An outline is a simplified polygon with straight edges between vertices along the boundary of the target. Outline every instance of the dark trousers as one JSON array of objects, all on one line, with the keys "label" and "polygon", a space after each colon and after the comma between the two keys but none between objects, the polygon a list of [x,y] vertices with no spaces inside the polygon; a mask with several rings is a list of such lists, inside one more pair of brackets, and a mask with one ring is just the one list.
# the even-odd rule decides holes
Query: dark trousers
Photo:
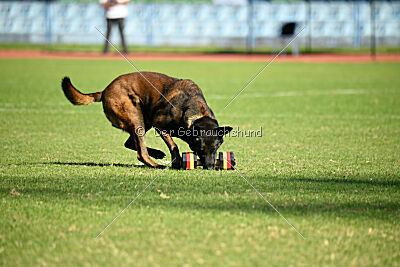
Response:
[{"label": "dark trousers", "polygon": [[107,41],[108,40],[110,40],[110,37],[113,24],[118,24],[119,31],[120,33],[121,41],[123,48],[123,52],[125,53],[129,52],[127,50],[127,48],[124,35],[124,19],[122,18],[118,18],[120,19],[107,19],[107,31],[106,35],[107,40],[105,42],[104,50],[104,54],[108,52],[109,44]]}]

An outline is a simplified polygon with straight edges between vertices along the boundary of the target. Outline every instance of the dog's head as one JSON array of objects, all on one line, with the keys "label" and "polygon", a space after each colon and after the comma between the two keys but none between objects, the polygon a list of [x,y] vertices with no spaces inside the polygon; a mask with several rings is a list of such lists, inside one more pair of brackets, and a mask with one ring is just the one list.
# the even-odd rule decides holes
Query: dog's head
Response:
[{"label": "dog's head", "polygon": [[209,123],[205,122],[199,123],[191,127],[192,137],[189,141],[189,146],[199,157],[203,165],[203,169],[214,169],[215,167],[217,150],[223,142],[223,137],[231,131],[232,127],[228,126],[220,127],[219,128],[217,123]]}]

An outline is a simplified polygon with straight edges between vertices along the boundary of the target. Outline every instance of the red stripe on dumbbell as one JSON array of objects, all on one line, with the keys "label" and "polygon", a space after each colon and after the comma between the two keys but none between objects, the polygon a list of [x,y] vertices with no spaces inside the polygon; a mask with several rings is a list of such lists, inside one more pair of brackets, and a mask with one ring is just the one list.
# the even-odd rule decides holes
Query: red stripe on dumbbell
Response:
[{"label": "red stripe on dumbbell", "polygon": [[190,153],[186,153],[186,162],[187,160],[186,165],[186,169],[190,169]]}]

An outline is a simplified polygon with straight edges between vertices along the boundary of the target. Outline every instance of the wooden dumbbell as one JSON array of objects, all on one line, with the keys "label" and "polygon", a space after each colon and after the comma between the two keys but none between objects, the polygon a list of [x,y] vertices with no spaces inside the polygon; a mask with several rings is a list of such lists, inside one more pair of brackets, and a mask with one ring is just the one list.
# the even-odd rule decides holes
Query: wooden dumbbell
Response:
[{"label": "wooden dumbbell", "polygon": [[197,168],[197,155],[192,152],[186,152],[182,153],[182,167],[183,169],[188,170]]},{"label": "wooden dumbbell", "polygon": [[233,170],[236,163],[235,159],[234,154],[233,152],[219,152],[219,156],[217,160],[217,164],[216,169],[223,170]]},{"label": "wooden dumbbell", "polygon": [[[216,161],[215,169],[220,170],[233,170],[236,163],[235,159],[234,154],[233,152],[218,152],[218,157]],[[183,169],[189,170],[191,169],[195,169],[199,166],[203,166],[202,162],[200,160],[197,156],[197,155],[192,152],[186,152],[182,153],[182,165]]]}]

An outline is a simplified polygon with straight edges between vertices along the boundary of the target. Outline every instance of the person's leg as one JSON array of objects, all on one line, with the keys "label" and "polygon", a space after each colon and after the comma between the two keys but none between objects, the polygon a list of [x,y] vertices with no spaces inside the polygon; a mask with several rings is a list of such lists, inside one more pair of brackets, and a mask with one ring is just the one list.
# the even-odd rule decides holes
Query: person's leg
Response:
[{"label": "person's leg", "polygon": [[297,56],[299,55],[299,42],[298,40],[294,40],[292,43],[292,55]]},{"label": "person's leg", "polygon": [[[285,47],[287,43],[286,44],[287,39],[285,35],[281,35],[280,40],[280,46],[278,50],[279,51],[280,51]],[[283,52],[282,50],[282,54],[286,54],[286,48]]]},{"label": "person's leg", "polygon": [[124,33],[124,18],[120,18],[122,19],[118,19],[118,25],[120,33],[122,46],[123,48],[123,52],[126,53],[128,52],[125,40]]},{"label": "person's leg", "polygon": [[112,24],[112,20],[111,19],[107,19],[107,28],[106,37],[103,53],[107,53],[108,52],[109,44],[107,40],[109,40],[111,33]]}]

